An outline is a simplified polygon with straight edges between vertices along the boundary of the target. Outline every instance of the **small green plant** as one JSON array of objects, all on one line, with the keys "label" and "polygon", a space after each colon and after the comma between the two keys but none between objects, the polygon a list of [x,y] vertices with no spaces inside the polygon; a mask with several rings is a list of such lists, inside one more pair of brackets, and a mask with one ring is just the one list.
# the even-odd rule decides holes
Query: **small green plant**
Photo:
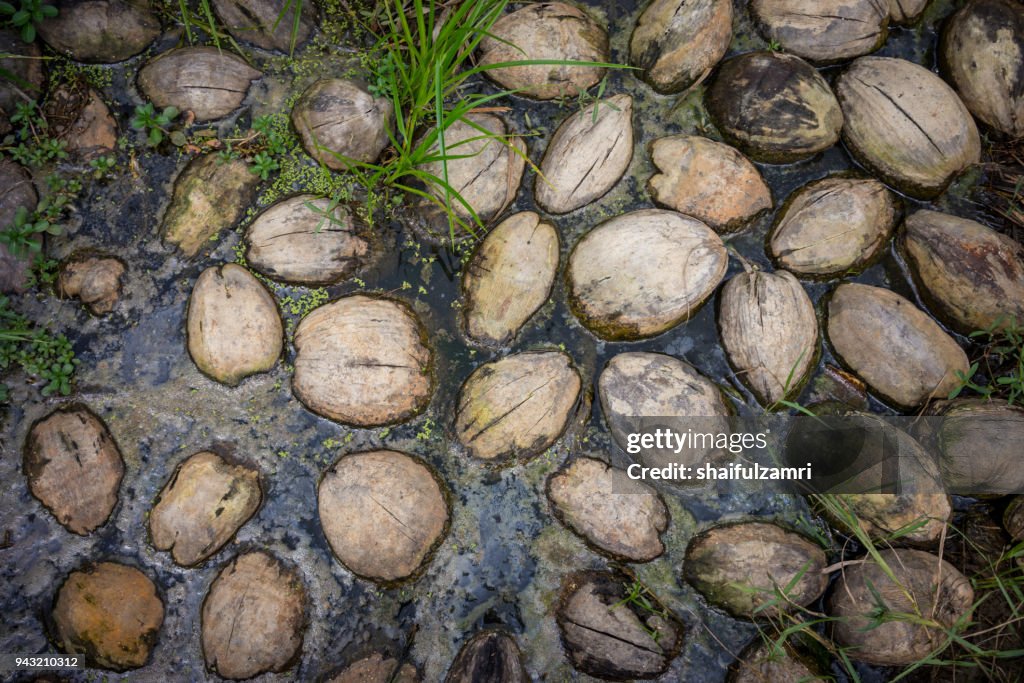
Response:
[{"label": "small green plant", "polygon": [[27,43],[33,42],[36,38],[37,28],[45,19],[54,17],[58,15],[57,7],[47,4],[42,0],[21,0],[20,7],[16,8],[11,2],[0,2],[0,15],[5,15],[9,17],[5,23],[19,30],[22,40]]},{"label": "small green plant", "polygon": [[[609,612],[623,605],[631,606],[649,614],[668,620],[668,613],[666,609],[656,606],[651,599],[653,595],[648,587],[639,581],[634,581],[623,584],[625,591],[624,597],[609,607]],[[649,628],[642,624],[643,628],[654,641],[658,642],[662,634],[659,630]]]},{"label": "small green plant", "polygon": [[[982,358],[972,363],[967,373],[956,371],[959,384],[948,396],[950,400],[960,395],[964,389],[969,389],[987,398],[1003,398],[1011,405],[1024,404],[1024,327],[1012,316],[1008,318],[1000,317],[987,329],[974,331],[969,336],[973,339],[985,339]],[[983,365],[989,381],[985,383],[976,380]]]},{"label": "small green plant", "polygon": [[41,252],[42,243],[40,238],[44,234],[58,235],[62,233],[60,226],[52,224],[44,218],[28,211],[26,207],[20,205],[16,210],[13,223],[0,231],[0,244],[4,244],[13,257],[23,259],[31,254],[37,254]]},{"label": "small green plant", "polygon": [[100,179],[111,175],[117,165],[117,159],[112,155],[106,155],[90,160],[89,165],[92,170],[92,174],[95,179]]},{"label": "small green plant", "polygon": [[[75,369],[79,362],[67,338],[63,335],[54,335],[44,328],[33,324],[29,319],[12,309],[8,298],[0,295],[0,370],[5,372],[15,366],[21,367],[28,375],[45,381],[42,391],[44,396],[59,394],[66,395],[70,393]],[[8,399],[9,393],[6,384],[0,384],[0,404]]]},{"label": "small green plant", "polygon": [[252,163],[250,171],[264,180],[267,180],[272,172],[276,171],[280,168],[280,164],[267,152],[259,152],[252,157]]},{"label": "small green plant", "polygon": [[163,140],[165,135],[170,135],[169,127],[173,120],[178,117],[179,111],[175,106],[168,106],[160,112],[156,111],[153,104],[148,103],[136,106],[131,124],[132,128],[146,133],[148,143],[152,146],[158,146]]},{"label": "small green plant", "polygon": [[778,52],[782,50],[782,47],[778,40],[773,39],[769,41],[767,48],[770,51],[774,52]]}]

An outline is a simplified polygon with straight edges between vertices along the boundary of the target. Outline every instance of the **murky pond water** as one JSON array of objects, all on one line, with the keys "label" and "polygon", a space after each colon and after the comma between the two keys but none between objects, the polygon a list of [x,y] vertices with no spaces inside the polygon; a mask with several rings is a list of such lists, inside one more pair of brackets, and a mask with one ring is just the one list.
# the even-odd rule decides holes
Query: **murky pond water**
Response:
[{"label": "murky pond water", "polygon": [[[55,256],[92,246],[115,254],[128,264],[124,293],[112,316],[94,318],[73,301],[39,300],[26,307],[57,329],[68,329],[81,363],[74,400],[87,404],[108,423],[128,467],[111,521],[87,538],[67,533],[29,493],[21,469],[21,448],[30,425],[63,401],[41,401],[21,387],[2,423],[0,534],[10,531],[10,544],[0,550],[0,652],[51,652],[47,621],[56,588],[67,574],[85,561],[110,559],[140,567],[156,580],[166,606],[165,621],[149,665],[124,675],[87,671],[68,675],[69,680],[206,680],[199,638],[201,601],[220,567],[245,548],[265,548],[301,569],[310,597],[309,624],[298,665],[284,674],[260,676],[259,680],[310,680],[376,648],[404,654],[421,669],[426,681],[440,681],[464,640],[482,627],[502,625],[516,635],[534,680],[590,680],[568,665],[553,614],[562,578],[571,571],[610,564],[552,518],[544,491],[546,479],[571,452],[602,454],[622,464],[628,457],[612,444],[597,402],[584,422],[545,454],[525,464],[494,470],[460,453],[451,430],[457,389],[475,367],[502,354],[472,349],[459,333],[459,263],[445,250],[418,244],[397,224],[378,226],[381,257],[355,280],[329,288],[331,298],[356,291],[388,292],[409,302],[427,325],[436,353],[437,390],[427,411],[410,423],[388,429],[348,429],[310,413],[290,393],[292,346],[272,371],[228,388],[201,375],[187,354],[183,324],[187,300],[199,273],[208,266],[234,260],[240,232],[224,230],[197,259],[187,260],[160,242],[159,221],[182,158],[162,157],[139,147],[118,156],[127,172],[108,182],[88,184],[69,234],[51,244]],[[380,447],[409,451],[432,463],[454,494],[451,532],[420,580],[387,590],[353,577],[332,555],[317,518],[316,488],[322,473],[340,454]],[[689,627],[683,651],[660,681],[718,681],[757,629],[707,606],[678,573],[686,543],[698,528],[722,517],[749,515],[794,520],[809,514],[802,498],[739,490],[729,495],[669,489],[663,492],[673,520],[664,538],[668,551],[658,560],[631,568]],[[157,494],[182,459],[217,444],[258,465],[264,474],[265,502],[232,543],[196,568],[182,569],[147,541],[147,515]],[[717,340],[714,299],[691,320],[647,342],[608,343],[597,340],[569,313],[561,275],[550,300],[519,335],[513,351],[561,347],[571,354],[591,388],[608,358],[627,350],[661,351],[682,358],[733,392],[739,411],[756,410],[756,402],[736,379]],[[562,239],[562,262],[582,233],[606,218],[651,205],[643,186],[653,169],[645,147],[657,136],[681,132],[714,133],[703,112],[700,89],[684,98],[658,95],[626,71],[611,74],[606,94],[626,92],[634,96],[636,145],[628,175],[607,196],[568,217],[553,220]],[[778,208],[797,186],[854,165],[840,146],[805,163],[761,167]],[[933,4],[920,26],[894,29],[881,53],[934,65],[937,24],[953,7],[943,0]],[[517,131],[537,131],[526,139],[531,160],[539,161],[555,126],[577,106],[515,100],[507,116]],[[632,2],[589,1],[611,29],[613,61],[626,62],[627,41],[639,11]],[[140,96],[131,84],[145,56],[111,67],[114,84],[104,90],[123,128]],[[277,75],[252,91],[239,121],[273,109],[301,87]],[[770,212],[727,242],[750,261],[770,268],[762,247],[775,213]],[[887,287],[916,298],[899,262],[888,254],[855,280]],[[763,46],[740,1],[732,54]],[[973,216],[968,178],[942,197],[937,206],[958,215]],[[533,175],[527,173],[513,210],[533,210]],[[278,298],[309,296],[302,287],[279,287]],[[817,302],[829,286],[815,283],[807,288]],[[300,317],[284,309],[290,333]],[[865,681],[885,677],[865,668]],[[173,45],[168,36],[153,51]],[[729,275],[742,269],[733,258]],[[818,371],[832,360],[826,351]]]}]

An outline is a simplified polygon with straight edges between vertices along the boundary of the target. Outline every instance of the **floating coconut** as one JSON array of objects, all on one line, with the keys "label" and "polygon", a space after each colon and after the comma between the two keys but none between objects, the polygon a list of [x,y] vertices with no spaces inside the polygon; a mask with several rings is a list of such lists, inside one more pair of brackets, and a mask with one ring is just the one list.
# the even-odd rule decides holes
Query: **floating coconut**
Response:
[{"label": "floating coconut", "polygon": [[426,340],[426,333],[414,312],[405,304],[395,300],[364,295],[350,295],[319,307],[302,319],[295,331],[294,342],[296,350],[293,391],[302,403],[315,413],[340,422],[363,427],[384,425],[407,420],[425,409],[433,391],[433,356]]},{"label": "floating coconut", "polygon": [[205,451],[194,454],[178,466],[157,497],[148,518],[149,529],[154,547],[162,551],[169,551],[177,565],[192,566],[210,557],[228,542],[242,525],[256,513],[262,499],[259,471],[254,468],[229,462],[215,453]]},{"label": "floating coconut", "polygon": [[379,653],[374,653],[352,663],[333,676],[324,679],[324,683],[420,683],[420,678],[415,667],[407,662],[400,662],[395,659]]},{"label": "floating coconut", "polygon": [[550,213],[563,214],[592,203],[608,192],[621,178],[629,166],[633,154],[632,99],[629,95],[617,95],[605,100],[601,100],[585,107],[564,121],[555,132],[546,150],[536,182],[536,199],[539,206]]},{"label": "floating coconut", "polygon": [[[649,424],[645,417],[683,418],[692,425],[696,419],[699,432],[726,433],[730,430],[728,419],[732,412],[720,388],[713,382],[684,361],[664,354],[643,352],[619,353],[608,361],[598,380],[598,390],[604,416],[613,438],[620,447],[628,452],[630,434],[642,432]],[[676,454],[674,449],[642,449],[638,456],[644,464],[651,467],[663,467],[674,463],[687,466],[709,462],[721,457],[722,452],[712,446],[686,447]]]},{"label": "floating coconut", "polygon": [[857,272],[867,266],[881,254],[894,230],[899,211],[896,196],[881,183],[872,179],[834,177],[813,181],[792,194],[779,214],[768,238],[768,251],[777,265],[802,276],[817,278],[829,278]]},{"label": "floating coconut", "polygon": [[631,479],[623,470],[615,468],[597,459],[582,457],[575,460],[561,471],[548,478],[547,492],[555,514],[563,523],[605,553],[630,562],[647,562],[661,555],[665,550],[659,535],[667,528],[669,520],[668,511],[656,490],[639,481]]},{"label": "floating coconut", "polygon": [[763,405],[771,406],[798,393],[808,375],[816,365],[819,348],[818,322],[814,306],[800,282],[791,274],[785,271],[770,273],[753,271],[738,274],[726,283],[719,299],[718,326],[723,345],[740,380],[747,385]]},{"label": "floating coconut", "polygon": [[972,0],[949,19],[945,25],[940,46],[942,68],[952,81],[967,108],[980,120],[989,126],[1012,138],[1024,137],[1024,7],[1012,0]]},{"label": "floating coconut", "polygon": [[653,679],[665,672],[682,647],[683,627],[649,592],[643,596],[652,607],[643,609],[634,602],[623,599],[629,595],[630,581],[623,575],[604,572],[578,572],[567,577],[563,582],[561,604],[556,615],[566,652],[574,667],[585,674],[607,680]]},{"label": "floating coconut", "polygon": [[25,443],[23,466],[30,492],[51,512],[59,523],[74,534],[87,535],[106,522],[118,500],[118,492],[124,472],[124,463],[120,452],[103,421],[84,406],[71,405],[56,410],[32,426]]},{"label": "floating coconut", "polygon": [[142,92],[158,109],[173,106],[182,112],[192,111],[198,121],[208,121],[223,118],[239,107],[247,95],[251,82],[261,77],[261,72],[251,67],[240,57],[214,47],[183,47],[166,52],[148,63],[139,71],[138,84]]},{"label": "floating coconut", "polygon": [[62,651],[69,654],[84,654],[87,665],[118,671],[138,668],[145,665],[154,646],[164,618],[164,606],[151,579],[136,568],[112,562],[103,562],[72,571],[58,591],[52,614],[55,640]]},{"label": "floating coconut", "polygon": [[843,138],[853,155],[884,182],[913,197],[928,199],[940,194],[954,177],[980,159],[980,140],[976,126],[968,111],[952,89],[928,69],[903,59],[876,57],[862,57],[855,61],[837,80],[836,91],[844,116]]},{"label": "floating coconut", "polygon": [[710,71],[724,56],[732,39],[733,5],[727,0],[653,0],[640,16],[630,42],[630,64],[642,70],[641,77],[657,91],[668,94],[680,92],[703,80]]},{"label": "floating coconut", "polygon": [[248,679],[267,672],[279,673],[291,667],[298,658],[306,623],[307,595],[301,574],[265,551],[254,551],[237,556],[221,570],[211,585],[202,605],[201,618],[201,645],[207,668],[221,677],[234,680]]},{"label": "floating coconut", "polygon": [[265,372],[274,366],[282,352],[284,335],[283,326],[274,297],[248,270],[236,264],[209,267],[198,278],[189,300],[187,316],[188,350],[193,360],[201,371],[217,381],[233,386],[249,375]]},{"label": "floating coconut", "polygon": [[753,0],[751,7],[752,13],[761,31],[768,40],[777,42],[786,51],[819,64],[832,64],[873,52],[885,44],[890,12],[888,0],[804,0]]},{"label": "floating coconut", "polygon": [[913,275],[929,304],[941,318],[964,333],[1001,327],[1017,322],[1024,325],[1024,245],[975,221],[927,210],[919,210],[907,219],[901,235],[900,246]]},{"label": "floating coconut", "polygon": [[486,630],[476,634],[462,646],[445,679],[445,683],[478,683],[484,681],[491,683],[527,683],[529,678],[524,667],[519,649],[513,637],[505,632],[496,630]]},{"label": "floating coconut", "polygon": [[633,340],[657,335],[692,317],[720,283],[727,269],[728,258],[721,238],[700,221],[671,211],[648,209],[628,213],[603,223],[585,235],[576,245],[570,255],[566,272],[571,308],[583,324],[600,337],[609,340]]},{"label": "floating coconut", "polygon": [[334,284],[350,276],[363,265],[370,249],[365,226],[346,205],[332,205],[331,200],[310,195],[299,195],[274,204],[255,219],[246,232],[246,262],[253,268],[267,276],[280,281],[310,286]]},{"label": "floating coconut", "polygon": [[316,8],[314,2],[287,0],[212,0],[212,7],[231,36],[267,50],[289,51],[307,40],[316,21]]},{"label": "floating coconut", "polygon": [[[516,197],[525,167],[525,144],[520,137],[511,137],[505,122],[497,116],[485,114],[468,114],[452,123],[444,132],[444,145],[448,158],[447,169],[440,160],[424,164],[420,169],[437,178],[447,178],[448,185],[471,207],[481,222],[486,225],[499,216]],[[449,236],[449,214],[436,203],[427,201],[420,206],[430,232]],[[428,189],[438,201],[450,208],[455,217],[468,224],[471,230],[476,231],[478,227],[466,206],[454,196],[449,200],[443,187],[431,185]],[[432,154],[440,155],[440,139],[433,146]],[[464,231],[456,224],[456,237],[465,237]]]},{"label": "floating coconut", "polygon": [[842,362],[861,378],[881,397],[901,407],[914,407],[932,398],[943,398],[959,385],[958,373],[967,374],[969,365],[967,357],[956,341],[926,314],[905,298],[887,289],[854,283],[844,283],[835,290],[828,303],[827,334],[833,349]]},{"label": "floating coconut", "polygon": [[716,126],[726,140],[756,160],[771,163],[788,163],[808,158],[831,147],[838,141],[843,122],[843,115],[835,96],[824,78],[809,64],[797,56],[767,51],[746,53],[732,58],[723,63],[706,93],[705,104]]},{"label": "floating coconut", "polygon": [[1013,494],[1024,492],[1024,470],[1021,466],[1021,445],[1024,441],[1024,409],[1003,402],[984,399],[959,399],[935,404],[929,412],[937,417],[925,419],[922,424],[923,439],[937,457],[945,485],[951,493],[968,496]]},{"label": "floating coconut", "polygon": [[86,254],[78,254],[64,261],[61,265],[58,277],[58,290],[62,296],[76,297],[96,315],[104,315],[111,312],[119,297],[121,288],[121,278],[126,270],[124,265],[118,258]]},{"label": "floating coconut", "polygon": [[[965,619],[971,612],[974,594],[968,579],[949,563],[925,552],[907,549],[882,549],[877,553],[889,572],[873,557],[867,556],[861,562],[845,566],[831,594],[828,613],[832,618],[832,637],[852,659],[881,666],[904,666],[933,655],[940,646],[949,642],[946,630]],[[938,624],[932,627],[920,619],[895,619],[880,621],[875,616],[880,608],[891,614],[922,615]]]},{"label": "floating coconut", "polygon": [[209,244],[212,237],[234,225],[243,215],[254,199],[260,176],[251,172],[247,163],[242,158],[223,162],[213,153],[193,159],[179,175],[175,183],[170,205],[164,215],[162,229],[165,241],[179,247],[187,257],[192,257]]},{"label": "floating coconut", "polygon": [[372,580],[385,582],[405,579],[419,571],[446,533],[450,515],[445,495],[433,470],[417,458],[394,451],[374,451],[343,456],[325,474],[318,489],[318,505],[321,524],[332,549],[343,564],[354,573]]},{"label": "floating coconut", "polygon": [[[798,606],[807,606],[819,598],[828,587],[828,576],[822,572],[828,564],[824,550],[801,535],[764,522],[745,522],[715,527],[698,535],[688,545],[683,565],[685,579],[711,602],[739,618],[749,619],[771,616]],[[783,601],[778,598],[779,591],[785,592],[787,599]]]},{"label": "floating coconut", "polygon": [[315,82],[305,90],[293,109],[291,119],[308,153],[317,160],[336,170],[346,170],[354,162],[374,163],[390,143],[389,131],[393,124],[394,114],[393,105],[389,99],[373,96],[364,85],[348,79],[323,79]]},{"label": "floating coconut", "polygon": [[[498,19],[480,43],[477,64],[481,66],[520,61],[544,60],[607,63],[609,59],[608,35],[586,12],[573,5],[560,2],[544,2],[525,6]],[[606,69],[600,67],[568,65],[534,65],[490,69],[484,73],[502,87],[523,96],[544,99],[576,95],[596,84],[603,78]]]},{"label": "floating coconut", "polygon": [[38,24],[38,32],[45,42],[57,52],[67,55],[74,61],[108,63],[121,62],[141,52],[161,34],[160,22],[155,12],[145,3],[120,0],[59,0],[53,4],[58,8],[58,14]]},{"label": "floating coconut", "polygon": [[549,299],[559,263],[559,240],[557,230],[534,212],[522,212],[509,217],[487,235],[464,271],[462,285],[466,302],[462,309],[466,333],[476,343],[498,346],[507,345],[532,315]]},{"label": "floating coconut", "polygon": [[649,146],[649,153],[658,172],[648,180],[647,189],[655,204],[697,218],[719,233],[729,232],[742,227],[762,212],[772,207],[772,199],[770,191],[756,167],[739,152],[730,146],[697,136],[675,135],[655,139]]},{"label": "floating coconut", "polygon": [[561,436],[579,405],[582,386],[580,374],[566,354],[555,351],[517,353],[478,367],[466,381],[460,391],[455,418],[455,428],[457,439],[471,456],[490,461],[502,461],[512,458],[529,459],[539,454],[549,447]]}]

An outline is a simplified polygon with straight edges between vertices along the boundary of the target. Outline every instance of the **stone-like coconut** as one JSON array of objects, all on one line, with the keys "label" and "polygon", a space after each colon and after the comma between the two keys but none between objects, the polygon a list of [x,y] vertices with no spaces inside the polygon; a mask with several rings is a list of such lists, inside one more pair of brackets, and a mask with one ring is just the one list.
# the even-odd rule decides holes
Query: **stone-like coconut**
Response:
[{"label": "stone-like coconut", "polygon": [[754,0],[751,4],[752,14],[766,38],[776,42],[787,51],[819,64],[831,64],[870,53],[882,46],[886,40],[890,9],[887,0],[763,0]]},{"label": "stone-like coconut", "polygon": [[952,89],[939,77],[924,67],[902,59],[878,57],[862,57],[855,61],[836,81],[836,91],[844,116],[843,139],[856,158],[883,181],[899,190],[916,198],[930,198],[940,194],[957,174],[980,160],[980,136],[971,115]]},{"label": "stone-like coconut", "polygon": [[239,107],[246,96],[252,82],[263,75],[239,57],[215,47],[183,47],[166,52],[148,63],[139,71],[138,84],[143,93],[158,109],[173,106],[182,112],[192,111],[199,122],[223,118]]},{"label": "stone-like coconut", "polygon": [[968,109],[982,122],[1008,136],[1015,138],[1024,135],[1024,6],[1012,0],[973,0],[947,20],[940,47],[940,55],[943,69],[952,81]]},{"label": "stone-like coconut", "polygon": [[732,39],[733,5],[729,0],[700,0],[696,3],[685,0],[653,0],[640,16],[630,42],[630,64],[643,70],[640,76],[656,90],[662,93],[675,93],[680,92],[703,80],[710,71],[724,56]]},{"label": "stone-like coconut", "polygon": [[290,0],[212,0],[213,9],[224,24],[227,31],[236,38],[268,50],[288,51],[307,41],[316,19],[316,7],[314,3],[305,1],[297,3]]},{"label": "stone-like coconut", "polygon": [[45,42],[57,52],[65,54],[75,61],[109,63],[123,61],[141,52],[160,35],[160,22],[154,11],[143,2],[124,0],[60,0],[54,3],[59,10],[57,15],[38,24],[38,32]]},{"label": "stone-like coconut", "polygon": [[353,160],[366,163],[375,162],[390,142],[388,131],[392,127],[394,116],[393,105],[389,99],[373,96],[362,84],[346,79],[323,79],[315,82],[305,90],[292,111],[291,118],[307,152],[317,160],[336,170],[346,170]]},{"label": "stone-like coconut", "polygon": [[[504,16],[494,23],[486,37],[480,42],[478,64],[482,65],[533,60],[548,60],[607,63],[609,59],[608,35],[584,10],[563,2],[542,2],[528,5]],[[504,88],[517,91],[519,95],[541,99],[550,99],[562,96],[574,96],[599,82],[607,70],[601,67],[564,65],[537,65],[498,68],[485,71],[486,75]]]},{"label": "stone-like coconut", "polygon": [[529,679],[522,661],[521,654],[514,638],[505,632],[497,630],[486,630],[476,634],[466,642],[460,650],[445,679],[445,683],[477,683],[484,681],[491,683],[526,683]]},{"label": "stone-like coconut", "polygon": [[893,22],[897,24],[908,25],[914,23],[921,15],[931,0],[888,0],[890,12],[890,16]]},{"label": "stone-like coconut", "polygon": [[639,339],[657,335],[692,317],[712,293],[724,277],[728,261],[724,245],[720,237],[700,221],[671,211],[648,209],[628,213],[603,223],[585,235],[576,245],[570,255],[566,273],[571,308],[583,324],[600,337],[610,340]]},{"label": "stone-like coconut", "polygon": [[808,158],[831,147],[838,141],[843,124],[843,113],[828,83],[812,66],[797,56],[774,52],[762,51],[746,53],[732,58],[723,63],[705,95],[706,107],[716,126],[728,142],[756,160],[771,163],[788,163]]},{"label": "stone-like coconut", "polygon": [[118,258],[87,254],[78,254],[62,263],[58,279],[58,290],[62,296],[76,297],[96,315],[103,315],[110,312],[119,298],[121,286],[121,278],[125,271],[125,266]]}]

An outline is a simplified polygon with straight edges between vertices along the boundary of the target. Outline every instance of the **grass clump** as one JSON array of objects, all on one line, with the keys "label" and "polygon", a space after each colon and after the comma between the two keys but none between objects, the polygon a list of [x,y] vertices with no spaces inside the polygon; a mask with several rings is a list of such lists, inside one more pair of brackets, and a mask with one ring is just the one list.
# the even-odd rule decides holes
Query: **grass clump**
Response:
[{"label": "grass clump", "polygon": [[1012,315],[1009,319],[1001,318],[988,328],[972,332],[969,338],[984,340],[981,358],[972,363],[967,373],[956,371],[960,384],[949,393],[948,399],[952,400],[961,394],[965,389],[969,389],[986,398],[997,398],[1006,400],[1010,405],[1024,405],[1024,327]]}]

